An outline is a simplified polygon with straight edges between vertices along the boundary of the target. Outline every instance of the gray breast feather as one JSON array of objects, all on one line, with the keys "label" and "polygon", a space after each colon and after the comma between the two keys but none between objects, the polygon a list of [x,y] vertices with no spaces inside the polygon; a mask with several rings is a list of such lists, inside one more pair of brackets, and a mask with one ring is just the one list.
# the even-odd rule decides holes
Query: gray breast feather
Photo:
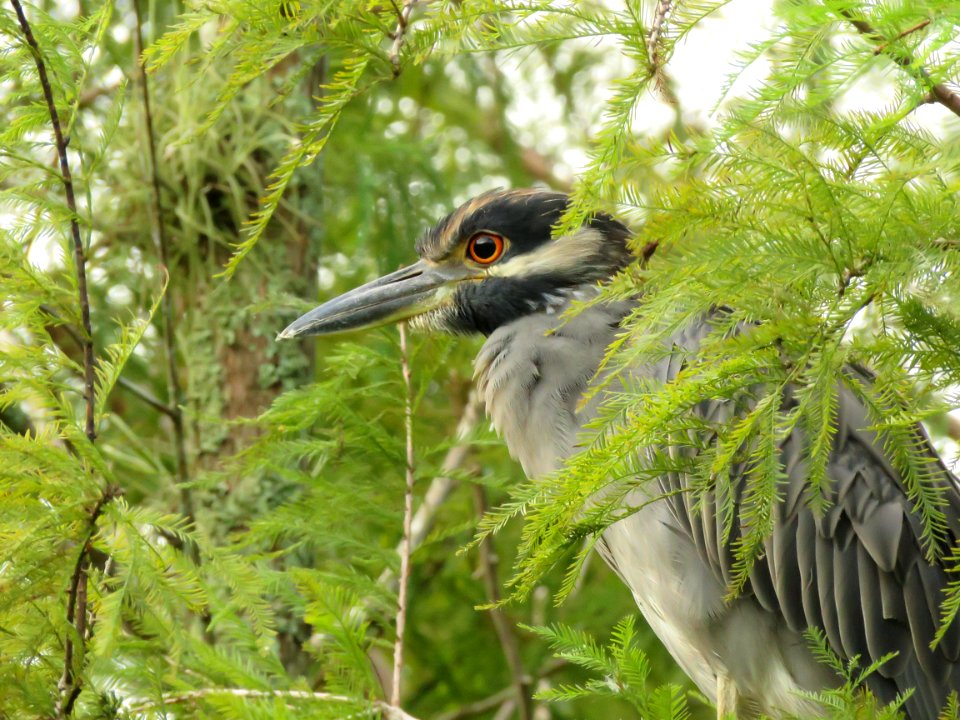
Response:
[{"label": "gray breast feather", "polygon": [[630,305],[621,303],[591,308],[566,322],[554,315],[533,314],[501,327],[491,334],[475,360],[475,376],[477,387],[494,427],[504,438],[512,455],[517,458],[528,476],[538,476],[555,469],[573,450],[582,422],[578,416],[577,405]]}]

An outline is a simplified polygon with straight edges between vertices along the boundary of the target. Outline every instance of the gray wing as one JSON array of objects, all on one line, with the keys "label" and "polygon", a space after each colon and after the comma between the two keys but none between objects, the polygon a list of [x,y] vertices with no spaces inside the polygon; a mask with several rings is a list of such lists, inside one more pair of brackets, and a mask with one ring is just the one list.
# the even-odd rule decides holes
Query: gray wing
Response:
[{"label": "gray wing", "polygon": [[[953,622],[941,643],[930,649],[941,617],[940,607],[948,580],[946,559],[930,563],[925,558],[921,536],[921,523],[900,477],[886,457],[877,436],[870,431],[864,407],[848,389],[841,387],[834,445],[827,470],[829,509],[818,515],[805,503],[807,470],[804,438],[799,428],[781,445],[781,463],[786,476],[783,500],[776,509],[774,530],[754,568],[744,593],[768,611],[779,615],[798,634],[810,627],[822,629],[833,651],[845,660],[859,655],[861,668],[890,653],[897,653],[866,681],[870,689],[885,703],[914,688],[905,708],[911,718],[935,718],[949,693],[960,688],[960,623]],[[739,526],[726,538],[712,496],[698,506],[690,493],[678,493],[668,500],[678,525],[686,531],[702,557],[725,584],[730,584]],[[948,553],[960,536],[960,493],[958,481],[940,462],[921,428],[917,427],[918,438],[927,445],[931,458],[936,464],[947,523],[943,547]],[[705,324],[678,336],[675,356],[660,366],[665,381],[676,375],[689,353],[709,329]],[[707,401],[695,410],[707,420],[723,422],[734,412],[728,401]],[[687,478],[675,474],[661,480],[664,493],[687,485]],[[785,396],[784,410],[795,401]]]}]

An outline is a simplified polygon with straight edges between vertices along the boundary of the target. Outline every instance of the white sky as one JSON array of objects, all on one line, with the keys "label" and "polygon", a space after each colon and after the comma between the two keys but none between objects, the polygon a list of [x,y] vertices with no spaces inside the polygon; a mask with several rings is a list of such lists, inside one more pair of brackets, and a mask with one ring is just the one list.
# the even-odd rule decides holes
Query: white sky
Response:
[{"label": "white sky", "polygon": [[[770,0],[733,0],[703,21],[679,43],[667,66],[687,122],[707,128],[717,123],[714,108],[720,99],[722,88],[735,67],[738,52],[767,37],[777,23]],[[555,169],[560,178],[573,178],[587,166],[585,140],[597,127],[599,118],[595,112],[591,122],[585,124],[582,118],[563,118],[563,104],[552,94],[544,67],[522,53],[517,53],[504,61],[504,73],[516,85],[515,100],[507,115],[523,144],[560,159]],[[839,98],[835,106],[839,113],[857,109],[879,109],[893,99],[893,74],[903,72],[891,62],[877,61],[878,70],[865,76]],[[611,38],[591,43],[610,56],[606,63],[592,70],[588,85],[580,101],[585,108],[600,109],[612,81],[629,73],[630,67]],[[673,111],[650,91],[638,104],[634,128],[635,133],[660,134],[674,122]],[[953,117],[940,105],[926,105],[915,110],[910,117],[911,122],[936,134],[942,133],[945,123]],[[728,99],[743,95],[762,80],[770,64],[762,58],[744,72],[728,94]],[[607,0],[609,6],[622,6],[617,0]],[[960,40],[954,43],[960,50]]]}]

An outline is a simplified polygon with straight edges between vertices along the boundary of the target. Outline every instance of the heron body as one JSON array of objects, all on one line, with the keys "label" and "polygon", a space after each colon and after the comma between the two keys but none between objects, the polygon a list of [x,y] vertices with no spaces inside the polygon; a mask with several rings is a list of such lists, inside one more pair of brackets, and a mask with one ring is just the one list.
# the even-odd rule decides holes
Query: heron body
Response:
[{"label": "heron body", "polygon": [[[947,577],[945,561],[930,562],[924,555],[919,517],[857,399],[843,388],[838,389],[837,429],[827,471],[829,508],[818,513],[805,504],[806,442],[798,428],[779,445],[784,478],[773,531],[741,594],[729,601],[736,532],[727,536],[710,493],[698,504],[685,490],[693,479],[671,472],[625,499],[630,506],[644,508],[606,529],[598,546],[602,555],[631,591],[642,614],[681,667],[720,711],[742,716],[817,715],[823,708],[800,693],[836,686],[839,679],[830,668],[816,661],[803,634],[810,627],[821,629],[832,651],[845,660],[858,656],[862,667],[895,652],[866,683],[884,703],[913,690],[904,707],[910,719],[935,718],[950,692],[960,689],[960,624],[953,622],[940,644],[930,647],[939,623]],[[492,422],[528,476],[537,477],[557,469],[590,440],[584,428],[596,415],[604,394],[581,400],[598,373],[603,355],[636,302],[594,303],[572,318],[560,317],[572,301],[595,294],[597,285],[630,262],[626,227],[604,215],[575,232],[555,239],[550,233],[566,206],[564,195],[538,191],[507,191],[480,195],[444,219],[417,244],[422,261],[331,301],[295,321],[281,336],[333,332],[405,318],[424,328],[483,333],[488,337],[475,362],[476,385]],[[616,392],[626,382],[669,383],[694,355],[714,319],[708,316],[673,334],[655,360],[615,377],[605,391]],[[960,492],[957,481],[943,466],[939,485],[950,545],[960,539]],[[702,401],[694,411],[713,424],[736,420],[738,411],[729,400]],[[796,403],[788,391],[782,399],[784,410]]]}]

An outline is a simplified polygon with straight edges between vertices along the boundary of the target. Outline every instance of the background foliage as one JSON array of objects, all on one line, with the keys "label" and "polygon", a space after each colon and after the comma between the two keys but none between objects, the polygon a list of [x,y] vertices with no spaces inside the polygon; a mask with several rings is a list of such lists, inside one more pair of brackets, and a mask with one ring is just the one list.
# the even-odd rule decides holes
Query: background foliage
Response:
[{"label": "background foliage", "polygon": [[[940,439],[956,433],[948,416],[960,377],[957,269],[960,112],[939,89],[958,77],[960,9],[950,0],[777,2],[767,38],[745,47],[717,111],[706,120],[683,113],[670,72],[670,56],[692,31],[723,10],[724,2],[469,2],[389,3],[313,0],[117,3],[82,0],[76,5],[41,2],[26,8],[68,145],[77,211],[67,204],[37,66],[11,2],[0,13],[3,121],[0,143],[0,717],[402,717],[388,707],[404,476],[403,385],[395,330],[339,341],[275,343],[276,331],[315,302],[410,260],[416,235],[461,200],[496,185],[568,187],[571,164],[579,171],[568,226],[601,206],[631,220],[649,263],[631,268],[610,287],[611,296],[644,292],[641,308],[607,361],[613,370],[653,351],[660,338],[708,307],[731,306],[730,322],[763,322],[762,331],[732,341],[716,336],[678,383],[663,389],[635,388],[609,404],[602,439],[558,477],[527,483],[479,421],[468,388],[475,341],[417,338],[412,349],[417,495],[427,499],[412,574],[401,706],[416,718],[712,715],[634,612],[630,594],[587,552],[598,531],[624,511],[615,501],[649,473],[636,450],[688,429],[686,410],[699,400],[763,382],[770,400],[726,429],[690,470],[722,493],[744,440],[769,467],[778,438],[798,423],[810,431],[813,499],[822,483],[838,381],[865,398],[924,514],[932,554],[939,552],[940,513],[912,427],[922,419]],[[727,510],[745,522],[738,578],[745,578],[775,497],[775,468],[752,475],[742,503]],[[84,329],[71,224],[76,221],[85,260],[95,367],[94,434],[86,432]],[[825,652],[849,681],[822,699],[840,718],[856,712],[863,668]],[[560,137],[524,127],[517,108],[543,92],[555,100]],[[646,131],[641,113],[655,97],[673,113],[662,135]],[[884,99],[871,111],[844,100],[866,83]],[[774,399],[787,382],[799,386],[799,409],[786,414]],[[878,371],[871,388],[840,372],[852,360]],[[504,581],[514,602],[494,611],[476,608],[497,602]],[[610,501],[583,511],[587,498],[603,486]],[[148,67],[146,107],[139,57]]]}]

